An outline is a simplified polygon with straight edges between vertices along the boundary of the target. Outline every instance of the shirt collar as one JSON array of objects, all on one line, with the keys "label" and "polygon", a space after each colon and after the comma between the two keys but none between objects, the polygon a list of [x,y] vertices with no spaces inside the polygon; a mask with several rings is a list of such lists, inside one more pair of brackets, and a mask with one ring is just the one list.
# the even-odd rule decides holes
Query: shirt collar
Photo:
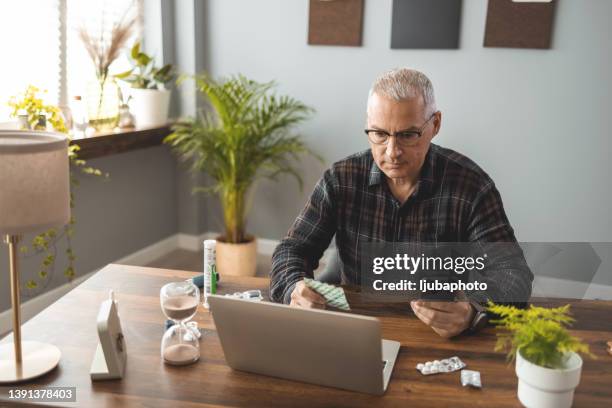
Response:
[{"label": "shirt collar", "polygon": [[[415,195],[431,191],[434,183],[434,175],[435,153],[437,147],[435,144],[431,144],[426,156],[420,172]],[[369,180],[369,186],[372,186],[381,184],[385,176],[372,157],[372,163]]]}]

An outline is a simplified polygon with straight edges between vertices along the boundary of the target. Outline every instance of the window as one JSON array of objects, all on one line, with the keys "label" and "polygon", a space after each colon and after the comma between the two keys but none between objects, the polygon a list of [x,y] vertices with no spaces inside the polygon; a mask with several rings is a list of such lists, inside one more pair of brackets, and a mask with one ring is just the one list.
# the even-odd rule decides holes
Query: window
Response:
[{"label": "window", "polygon": [[[3,61],[0,79],[0,121],[7,120],[10,112],[7,103],[10,97],[24,91],[29,83],[48,91],[44,96],[46,101],[55,104],[67,104],[73,95],[84,95],[89,81],[95,78],[94,67],[78,36],[78,28],[84,25],[92,33],[99,33],[103,36],[108,36],[113,23],[123,16],[136,18],[136,23],[131,37],[127,43],[128,47],[141,37],[143,22],[143,7],[142,0],[21,0],[0,3],[0,33]],[[129,69],[128,54],[124,53],[112,66],[110,72],[117,73]]]},{"label": "window", "polygon": [[[110,0],[98,1],[68,0],[67,15],[67,78],[67,91],[69,96],[84,95],[86,87],[88,82],[95,79],[95,70],[89,57],[78,36],[78,29],[83,25],[88,28],[91,33],[100,33],[107,38],[113,24],[123,18],[132,18],[136,17],[137,21],[132,34],[132,38],[127,41],[127,47],[131,46],[141,36],[142,28],[142,3],[125,0]],[[111,73],[117,73],[122,72],[130,68],[129,60],[124,52],[119,59],[114,62],[111,68]]]},{"label": "window", "polygon": [[59,93],[59,39],[59,10],[58,1],[30,0],[22,0],[0,3],[0,32],[1,50],[3,57],[0,79],[0,121],[8,119],[9,111],[7,104],[10,97],[25,90],[27,84],[31,83],[48,90],[47,99],[51,101],[57,101]]}]

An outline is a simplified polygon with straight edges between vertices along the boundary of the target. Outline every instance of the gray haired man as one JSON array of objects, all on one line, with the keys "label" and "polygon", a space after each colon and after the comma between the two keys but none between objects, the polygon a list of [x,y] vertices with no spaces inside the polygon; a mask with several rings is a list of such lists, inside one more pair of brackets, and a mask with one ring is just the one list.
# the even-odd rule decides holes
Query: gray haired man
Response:
[{"label": "gray haired man", "polygon": [[[363,242],[470,242],[479,243],[502,242],[516,243],[514,232],[506,216],[500,195],[491,178],[475,163],[460,153],[430,143],[441,129],[442,114],[436,107],[433,87],[427,76],[416,70],[403,68],[388,71],[375,80],[368,97],[366,132],[370,148],[333,164],[319,181],[306,205],[273,254],[270,289],[272,300],[299,307],[325,308],[325,299],[304,285],[303,277],[312,277],[320,258],[335,235],[341,267],[342,283],[358,284],[360,279],[358,247]],[[474,330],[484,319],[482,304],[491,298],[527,299],[531,292],[532,275],[520,252],[520,256],[501,261],[486,278],[489,288],[488,294],[479,293],[469,294],[467,299],[452,302],[414,301],[409,304],[416,316],[442,337],[452,337],[470,329]]]}]

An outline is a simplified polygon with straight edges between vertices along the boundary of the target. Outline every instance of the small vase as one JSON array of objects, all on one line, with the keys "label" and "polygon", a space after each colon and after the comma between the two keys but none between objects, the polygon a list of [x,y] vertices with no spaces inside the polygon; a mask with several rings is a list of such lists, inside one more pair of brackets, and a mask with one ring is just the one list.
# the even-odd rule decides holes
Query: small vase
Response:
[{"label": "small vase", "polygon": [[114,78],[108,76],[104,78],[99,78],[95,81],[90,82],[87,89],[87,108],[89,125],[94,128],[97,132],[105,132],[112,131],[117,126],[119,118],[119,106],[120,102],[119,93],[119,88]]}]

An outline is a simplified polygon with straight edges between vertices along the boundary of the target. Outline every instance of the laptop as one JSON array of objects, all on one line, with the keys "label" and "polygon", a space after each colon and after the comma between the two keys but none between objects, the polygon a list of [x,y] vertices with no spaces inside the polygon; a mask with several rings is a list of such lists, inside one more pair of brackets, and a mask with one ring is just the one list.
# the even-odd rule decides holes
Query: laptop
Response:
[{"label": "laptop", "polygon": [[322,310],[297,308],[269,302],[257,302],[210,294],[209,301],[215,324],[228,365],[234,369],[276,377],[371,394],[382,395],[387,388],[400,346],[399,342],[381,339],[380,321],[373,317]]}]

